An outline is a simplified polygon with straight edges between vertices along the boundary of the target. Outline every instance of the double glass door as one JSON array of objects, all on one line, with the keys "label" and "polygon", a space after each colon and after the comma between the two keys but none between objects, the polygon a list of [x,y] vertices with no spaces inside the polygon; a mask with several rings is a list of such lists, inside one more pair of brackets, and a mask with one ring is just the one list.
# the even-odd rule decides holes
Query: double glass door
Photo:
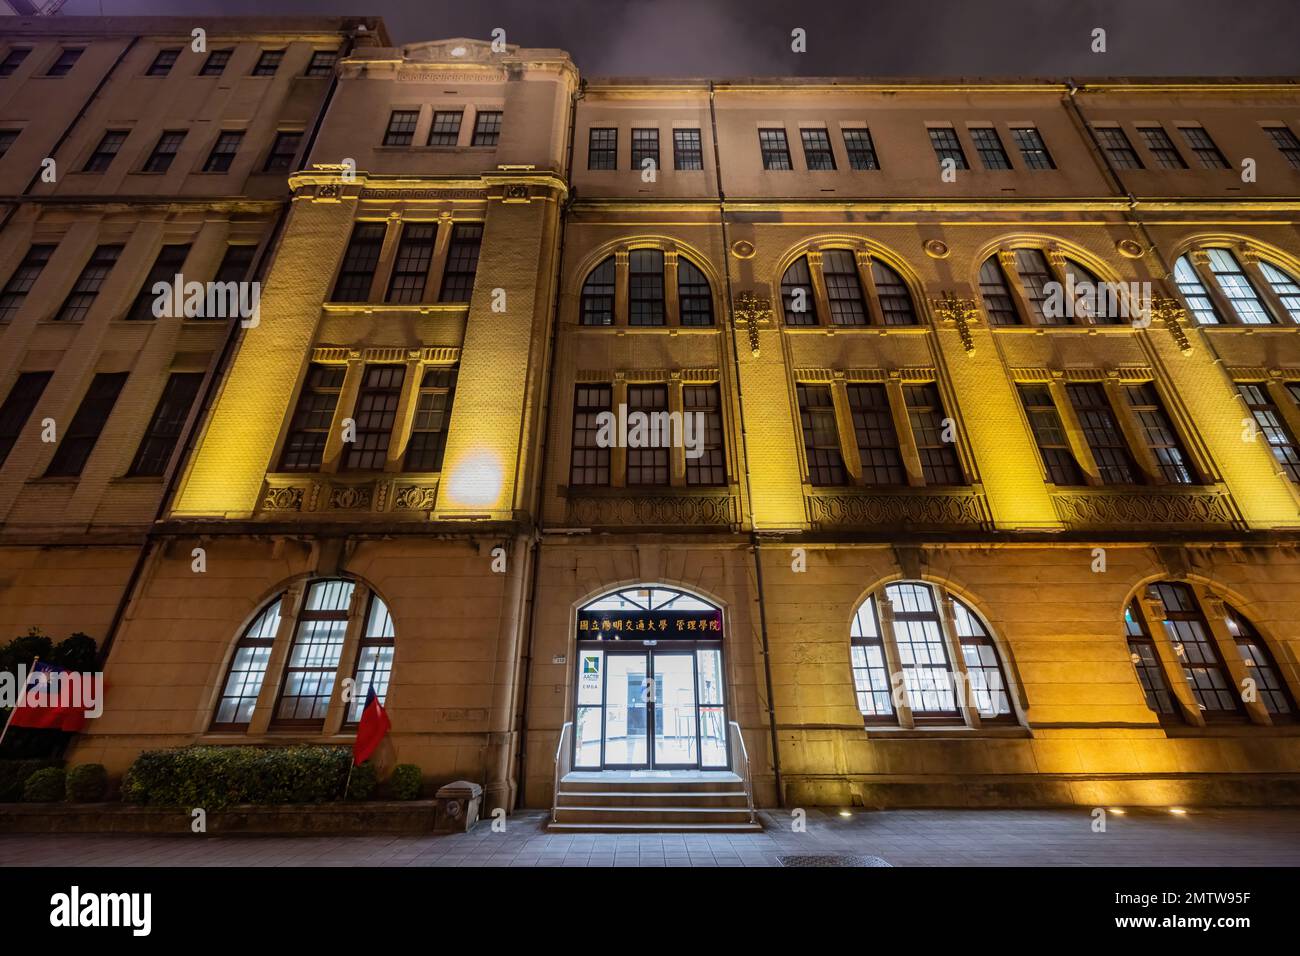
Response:
[{"label": "double glass door", "polygon": [[579,650],[579,682],[575,728],[575,769],[724,768],[728,767],[725,714],[721,680],[721,651],[717,649],[603,649]]}]

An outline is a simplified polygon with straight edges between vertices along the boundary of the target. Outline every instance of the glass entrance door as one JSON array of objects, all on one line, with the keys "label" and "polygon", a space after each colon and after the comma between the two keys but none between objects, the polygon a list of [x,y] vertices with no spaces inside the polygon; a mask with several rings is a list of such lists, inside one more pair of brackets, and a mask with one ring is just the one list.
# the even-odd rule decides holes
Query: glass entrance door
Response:
[{"label": "glass entrance door", "polygon": [[695,660],[694,652],[678,653],[655,651],[651,655],[655,679],[654,762],[656,767],[698,767],[698,729]]},{"label": "glass entrance door", "polygon": [[607,655],[603,736],[604,746],[604,765],[613,767],[648,768],[649,753],[648,742],[653,714],[654,686],[647,653],[612,653]]}]

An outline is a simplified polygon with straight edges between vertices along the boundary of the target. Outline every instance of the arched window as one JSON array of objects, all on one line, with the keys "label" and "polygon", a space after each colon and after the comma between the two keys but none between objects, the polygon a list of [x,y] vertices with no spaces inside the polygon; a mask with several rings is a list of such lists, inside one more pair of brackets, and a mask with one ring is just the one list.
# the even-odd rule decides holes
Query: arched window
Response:
[{"label": "arched window", "polygon": [[1296,709],[1294,701],[1267,646],[1247,620],[1230,606],[1225,603],[1223,607],[1228,631],[1233,638],[1249,677],[1254,678],[1256,694],[1272,717],[1293,717]]},{"label": "arched window", "polygon": [[299,613],[274,719],[278,726],[322,728],[329,705],[346,633],[349,611],[355,587],[354,582],[340,579],[313,581],[308,587],[306,597]]},{"label": "arched window", "polygon": [[1003,249],[985,260],[979,272],[980,291],[989,324],[996,326],[1019,325],[1119,324],[1126,321],[1127,310],[1136,306],[1123,299],[1091,270],[1072,259],[1054,254],[1050,256],[1038,247]]},{"label": "arched window", "polygon": [[381,704],[386,703],[387,695],[393,660],[395,633],[390,613],[386,605],[378,595],[372,593],[365,624],[359,639],[357,659],[354,671],[353,699],[350,703],[345,723],[351,725],[359,722],[370,690],[373,689]]},{"label": "arched window", "polygon": [[616,269],[614,256],[610,256],[593,269],[582,287],[580,324],[584,325],[607,326],[614,323]]},{"label": "arched window", "polygon": [[1300,281],[1279,266],[1263,259],[1252,249],[1234,250],[1221,247],[1209,247],[1186,253],[1175,262],[1175,282],[1191,313],[1199,324],[1218,324],[1234,322],[1246,325],[1266,325],[1287,321],[1300,322]]},{"label": "arched window", "polygon": [[678,294],[680,314],[680,324],[684,326],[713,326],[712,294],[707,279],[701,270],[687,259],[678,256]]},{"label": "arched window", "polygon": [[267,604],[247,627],[236,645],[217,706],[212,725],[212,730],[245,729],[250,721],[262,686],[274,641],[280,625],[282,593]]},{"label": "arched window", "polygon": [[[793,327],[818,326],[826,314],[831,325],[842,327],[859,327],[871,325],[901,326],[918,324],[918,315],[908,284],[897,271],[878,258],[843,248],[824,248],[810,256],[800,256],[788,266],[782,278],[781,288],[785,325]],[[820,271],[825,298],[819,293],[814,273]]]},{"label": "arched window", "polygon": [[[628,251],[622,266],[618,255],[612,255],[603,260],[588,273],[581,290],[579,306],[579,324],[586,326],[612,326],[618,324],[645,327],[676,325],[687,327],[705,327],[714,325],[713,293],[708,280],[700,267],[678,252],[670,258],[658,248],[635,248]],[[624,269],[627,288],[625,304],[620,307],[619,296],[620,269]],[[674,284],[677,296],[671,299],[665,294]]]},{"label": "arched window", "polygon": [[1014,720],[1007,683],[992,637],[976,613],[940,586],[914,580],[892,583],[869,596],[857,610],[851,628],[851,656],[858,706],[867,723],[962,722],[963,713],[977,715],[980,722]]}]

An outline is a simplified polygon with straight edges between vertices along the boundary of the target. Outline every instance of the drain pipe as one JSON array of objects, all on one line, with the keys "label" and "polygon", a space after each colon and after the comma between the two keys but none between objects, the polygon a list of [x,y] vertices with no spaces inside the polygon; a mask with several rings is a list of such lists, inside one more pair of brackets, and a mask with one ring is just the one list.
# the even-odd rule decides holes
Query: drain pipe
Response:
[{"label": "drain pipe", "polygon": [[[750,549],[754,558],[755,578],[758,595],[759,623],[773,771],[778,807],[784,807],[784,798],[770,659],[770,647],[766,618],[764,590],[759,537],[751,522]],[[728,305],[735,308],[728,255],[730,250],[721,166],[715,100],[715,81],[709,80],[709,105],[713,152],[723,250],[723,274]],[[741,455],[746,495],[750,505],[754,501],[749,463],[739,353],[733,325],[729,333],[734,368]]]},{"label": "drain pipe", "polygon": [[586,81],[581,78],[577,89],[571,96],[565,171],[565,185],[569,192],[559,211],[559,239],[556,260],[556,276],[551,313],[552,327],[547,359],[549,363],[544,401],[540,424],[541,434],[538,492],[534,498],[535,517],[530,558],[530,576],[524,650],[520,665],[522,687],[518,707],[518,745],[516,753],[516,781],[514,809],[520,809],[524,803],[526,786],[528,715],[529,691],[531,686],[539,560],[542,535],[542,510],[544,502],[549,440],[549,416],[555,376],[555,357],[558,341],[560,292],[563,284],[563,273],[568,214],[574,198],[572,179],[577,102],[585,97]]}]

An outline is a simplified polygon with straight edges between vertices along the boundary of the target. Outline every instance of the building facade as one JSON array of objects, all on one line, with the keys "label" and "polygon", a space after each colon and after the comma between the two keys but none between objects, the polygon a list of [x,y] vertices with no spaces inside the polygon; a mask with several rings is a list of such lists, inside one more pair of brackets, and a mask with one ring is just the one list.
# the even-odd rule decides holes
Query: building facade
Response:
[{"label": "building facade", "polygon": [[[99,56],[137,64],[132,89],[178,83],[174,121],[126,92],[147,132],[101,103],[30,107],[21,63],[0,84],[0,129],[23,127],[0,163],[11,211],[0,237],[1,310],[24,281],[33,291],[6,320],[5,491],[3,613],[10,630],[78,628],[108,642],[106,711],[70,753],[121,773],[140,750],[180,744],[348,743],[368,687],[383,695],[394,726],[384,761],[418,763],[429,782],[481,781],[491,806],[551,806],[560,771],[738,771],[763,805],[954,805],[1295,802],[1300,510],[1300,97],[1288,81],[583,80],[565,53],[457,39],[389,47],[379,24],[337,23],[328,81],[291,80],[276,108],[232,90],[226,119],[197,91],[199,59],[180,77],[147,76],[168,34]],[[113,327],[161,250],[190,241],[163,269],[206,281],[234,232],[264,249],[258,320],[226,322],[231,345],[183,316]],[[142,152],[185,114],[218,144],[238,115],[267,155],[237,186],[195,173],[135,181],[125,159],[101,158],[109,131]],[[132,442],[155,429],[158,399],[178,373],[202,373],[160,479],[134,475]],[[129,278],[115,265],[79,325],[52,315],[105,245],[121,244],[141,264]],[[72,124],[55,157],[100,170],[22,189],[50,148],[23,136]],[[40,420],[64,417],[85,471],[67,476],[62,443],[41,442]],[[325,33],[284,41],[308,75]],[[250,71],[278,35],[247,25]],[[76,180],[117,175],[121,194],[91,196]],[[118,404],[87,397],[126,370]],[[98,352],[51,338],[93,330]],[[36,400],[22,375],[55,370]],[[67,262],[23,281],[42,255]],[[78,424],[79,402],[105,420]]]}]

